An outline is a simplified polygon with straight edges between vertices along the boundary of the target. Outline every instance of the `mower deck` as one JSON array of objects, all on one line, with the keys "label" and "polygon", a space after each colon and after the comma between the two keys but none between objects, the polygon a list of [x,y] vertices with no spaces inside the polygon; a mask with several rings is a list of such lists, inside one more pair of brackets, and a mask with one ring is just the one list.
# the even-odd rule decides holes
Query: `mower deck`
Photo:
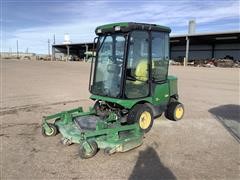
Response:
[{"label": "mower deck", "polygon": [[61,134],[63,136],[62,140],[63,144],[68,145],[73,143],[80,144],[80,146],[84,146],[85,150],[90,152],[92,147],[89,148],[91,142],[97,143],[97,148],[102,149],[107,153],[110,154],[117,152],[124,152],[139,146],[142,144],[143,134],[140,130],[138,124],[127,125],[123,125],[118,121],[117,116],[113,113],[107,118],[103,120],[99,116],[95,115],[93,111],[85,112],[82,111],[82,107],[77,109],[68,111],[45,117],[43,124],[44,131],[51,131],[50,123],[46,122],[53,118],[56,119],[53,124]]}]

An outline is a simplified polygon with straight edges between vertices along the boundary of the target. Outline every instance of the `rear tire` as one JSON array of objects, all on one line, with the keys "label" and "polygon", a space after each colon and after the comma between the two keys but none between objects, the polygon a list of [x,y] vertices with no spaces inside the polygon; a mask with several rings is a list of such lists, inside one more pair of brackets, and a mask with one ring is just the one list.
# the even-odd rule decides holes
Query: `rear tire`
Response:
[{"label": "rear tire", "polygon": [[142,132],[143,131],[144,133],[148,133],[151,129],[153,125],[153,113],[151,108],[145,104],[137,104],[131,109],[127,117],[127,123],[130,124],[138,123],[139,126]]},{"label": "rear tire", "polygon": [[167,110],[165,112],[165,116],[167,119],[177,121],[182,119],[184,115],[184,108],[183,104],[182,104],[179,102],[171,102],[168,106]]}]

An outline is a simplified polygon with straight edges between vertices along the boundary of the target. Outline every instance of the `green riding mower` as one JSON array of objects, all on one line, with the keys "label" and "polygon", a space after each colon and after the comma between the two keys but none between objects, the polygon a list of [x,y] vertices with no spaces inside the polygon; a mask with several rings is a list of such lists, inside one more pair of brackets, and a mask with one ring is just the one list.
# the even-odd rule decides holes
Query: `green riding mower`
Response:
[{"label": "green riding mower", "polygon": [[124,152],[139,146],[142,144],[144,135],[150,131],[153,125],[154,119],[164,113],[166,118],[176,121],[182,119],[184,112],[184,106],[178,101],[177,78],[173,76],[168,76],[169,58],[169,37],[170,29],[161,25],[126,22],[103,25],[96,28],[95,32],[97,36],[94,40],[94,44],[96,44],[96,55],[95,60],[91,62],[89,89],[91,93],[90,99],[95,101],[94,106],[89,108],[85,113],[81,107],[51,115],[43,118],[42,130],[43,136],[55,136],[59,131],[62,136],[62,144],[68,145],[75,143],[80,144],[79,154],[81,158],[88,158],[92,157],[97,153],[98,149],[103,149],[105,153],[110,154],[117,152]]}]

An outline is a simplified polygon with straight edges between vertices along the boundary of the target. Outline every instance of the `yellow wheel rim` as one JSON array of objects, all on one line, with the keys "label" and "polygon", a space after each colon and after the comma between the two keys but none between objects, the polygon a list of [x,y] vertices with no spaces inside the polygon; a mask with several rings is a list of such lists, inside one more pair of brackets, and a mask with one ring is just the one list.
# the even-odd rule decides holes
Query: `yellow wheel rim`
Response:
[{"label": "yellow wheel rim", "polygon": [[184,112],[183,107],[177,107],[176,112],[175,110],[175,115],[177,119],[181,119],[183,115]]},{"label": "yellow wheel rim", "polygon": [[145,111],[141,114],[139,121],[139,124],[141,128],[142,129],[146,129],[150,126],[151,122],[151,114],[149,112]]}]

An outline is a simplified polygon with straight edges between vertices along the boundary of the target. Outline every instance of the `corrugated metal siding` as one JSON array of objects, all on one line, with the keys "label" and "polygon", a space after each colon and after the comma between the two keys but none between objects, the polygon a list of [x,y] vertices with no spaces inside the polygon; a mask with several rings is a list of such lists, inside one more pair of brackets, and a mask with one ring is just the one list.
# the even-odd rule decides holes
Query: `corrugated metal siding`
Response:
[{"label": "corrugated metal siding", "polygon": [[[235,59],[240,59],[240,44],[217,44],[216,46],[215,44],[214,57],[215,58],[223,58],[228,55],[233,57]],[[205,59],[212,58],[212,45],[207,45],[190,45],[189,58],[190,59]],[[180,56],[181,57],[185,57],[185,46],[172,46],[171,49],[171,59],[176,59]]]}]

